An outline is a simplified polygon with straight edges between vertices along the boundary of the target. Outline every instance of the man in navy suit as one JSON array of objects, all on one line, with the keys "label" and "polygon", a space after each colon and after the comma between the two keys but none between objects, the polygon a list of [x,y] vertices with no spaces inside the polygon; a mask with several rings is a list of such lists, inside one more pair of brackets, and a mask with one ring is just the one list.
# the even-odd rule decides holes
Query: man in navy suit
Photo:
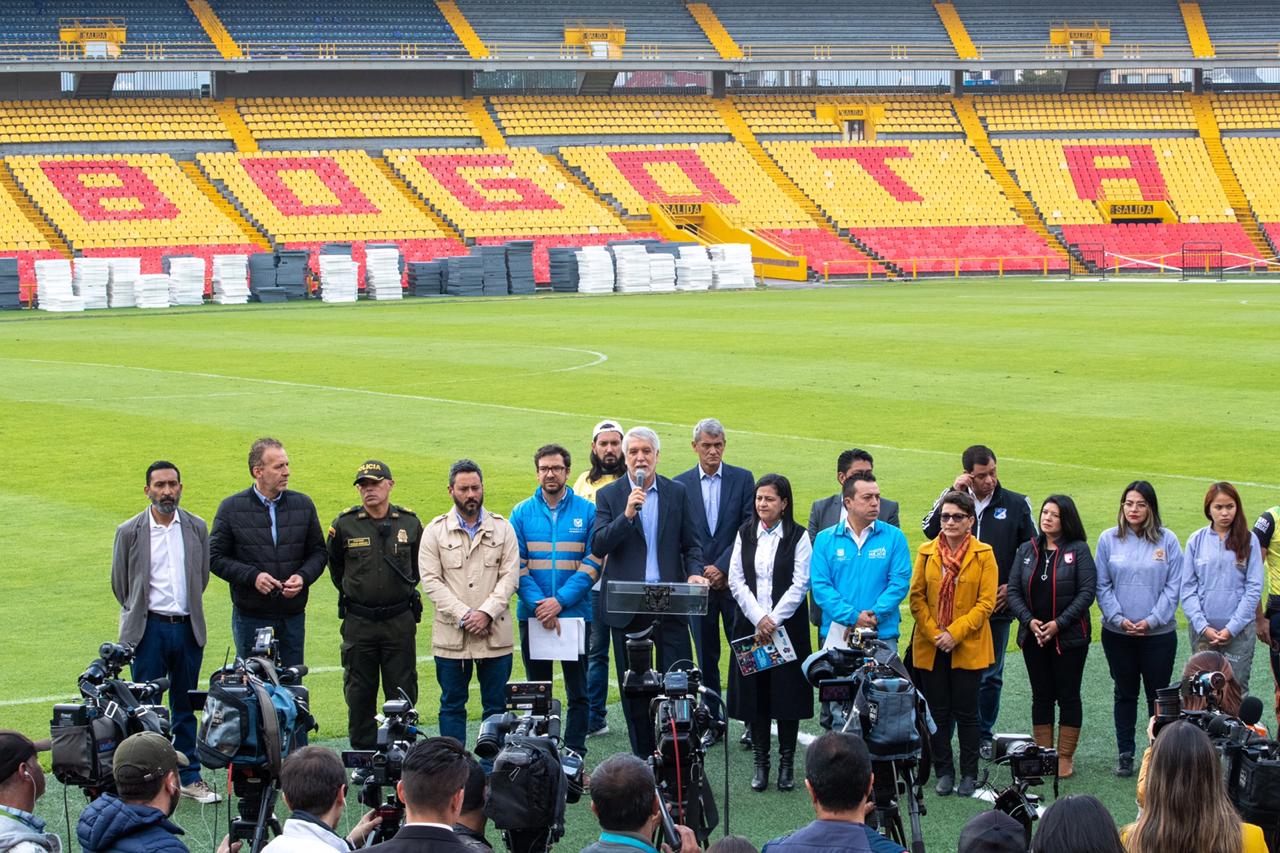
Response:
[{"label": "man in navy suit", "polygon": [[[654,431],[645,427],[634,427],[624,435],[623,450],[628,475],[600,489],[596,494],[597,510],[589,552],[606,558],[603,618],[610,629],[619,686],[627,668],[625,635],[648,627],[655,621],[652,615],[611,612],[608,608],[609,584],[620,581],[656,583],[709,583],[703,574],[704,562],[684,485],[656,474],[661,442]],[[657,650],[657,669],[663,673],[672,663],[692,658],[688,617],[665,616],[654,639]],[[623,696],[622,703],[633,753],[642,758],[652,754],[656,745],[647,699],[629,699]]]},{"label": "man in navy suit", "polygon": [[[690,513],[694,520],[704,561],[702,573],[711,587],[706,615],[692,619],[692,630],[698,665],[702,672],[704,685],[719,693],[721,688],[720,675],[721,635],[731,632],[737,606],[727,587],[730,560],[738,528],[753,516],[754,478],[751,471],[724,463],[725,431],[721,423],[712,417],[700,421],[694,428],[692,446],[698,457],[698,465],[676,476],[674,480],[684,486],[690,500]],[[706,702],[714,714],[720,715],[720,703],[709,695]]]}]

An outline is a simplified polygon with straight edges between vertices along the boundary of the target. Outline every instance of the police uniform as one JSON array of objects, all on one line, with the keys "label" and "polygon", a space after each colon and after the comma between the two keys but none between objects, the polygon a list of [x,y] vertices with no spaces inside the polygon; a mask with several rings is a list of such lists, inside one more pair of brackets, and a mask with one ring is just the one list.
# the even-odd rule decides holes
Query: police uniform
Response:
[{"label": "police uniform", "polygon": [[[371,518],[363,506],[354,506],[340,514],[329,528],[327,542],[331,577],[339,592],[339,615],[342,620],[341,658],[344,671],[344,693],[348,707],[348,735],[354,749],[375,749],[376,742],[379,677],[385,697],[396,698],[402,688],[412,702],[417,703],[416,626],[422,614],[418,566],[418,551],[423,527],[418,517],[409,509],[392,504],[382,519]],[[383,463],[369,462],[362,466],[355,479],[391,479],[389,470]]]}]

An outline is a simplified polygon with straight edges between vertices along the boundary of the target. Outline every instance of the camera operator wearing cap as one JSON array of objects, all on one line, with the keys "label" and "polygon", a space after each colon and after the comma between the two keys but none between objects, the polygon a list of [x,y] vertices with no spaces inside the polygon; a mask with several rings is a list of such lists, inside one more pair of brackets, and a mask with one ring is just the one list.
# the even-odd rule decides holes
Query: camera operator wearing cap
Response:
[{"label": "camera operator wearing cap", "polygon": [[395,482],[387,464],[371,459],[359,467],[353,481],[362,502],[341,513],[328,528],[327,547],[331,579],[339,592],[339,616],[342,620],[342,654],[344,695],[348,706],[348,733],[353,750],[370,750],[376,748],[377,723],[375,719],[380,675],[384,696],[395,697],[402,688],[412,704],[418,700],[416,628],[422,613],[418,563],[423,524],[411,510],[390,503],[389,497]]},{"label": "camera operator wearing cap", "polygon": [[[122,741],[116,749],[113,762],[113,772],[118,794],[104,794],[89,804],[81,814],[77,828],[77,838],[84,853],[188,853],[188,847],[178,838],[184,831],[170,820],[181,799],[179,768],[187,766],[186,756],[176,752],[165,736],[152,732],[140,732]],[[238,853],[241,843],[230,844],[225,836],[217,853]]]},{"label": "camera operator wearing cap", "polygon": [[47,740],[38,744],[16,731],[1,730],[0,735],[0,853],[60,853],[62,846],[58,835],[45,832],[46,822],[34,814],[35,803],[45,792],[45,778],[37,756],[38,752],[49,748]]}]

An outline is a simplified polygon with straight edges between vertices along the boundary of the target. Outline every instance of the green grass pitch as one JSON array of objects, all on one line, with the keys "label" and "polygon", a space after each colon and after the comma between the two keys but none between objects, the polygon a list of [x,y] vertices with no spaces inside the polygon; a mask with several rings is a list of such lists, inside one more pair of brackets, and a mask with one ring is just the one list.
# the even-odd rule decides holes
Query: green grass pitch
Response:
[{"label": "green grass pitch", "polygon": [[[913,547],[922,541],[916,521],[957,471],[960,450],[978,441],[997,449],[1002,481],[1038,501],[1054,490],[1077,498],[1091,539],[1113,522],[1121,488],[1133,478],[1150,478],[1158,489],[1166,524],[1183,538],[1205,523],[1200,508],[1206,483],[1222,477],[1240,485],[1250,520],[1280,497],[1273,450],[1280,418],[1274,406],[1280,313],[1274,285],[969,279],[864,287],[626,298],[546,298],[328,306],[317,303],[149,313],[126,311],[67,317],[26,314],[0,317],[0,430],[9,468],[0,492],[4,618],[0,625],[0,725],[47,732],[50,703],[72,698],[76,676],[118,625],[107,576],[114,525],[143,508],[143,471],[155,458],[171,458],[183,468],[185,507],[210,521],[219,499],[249,483],[244,458],[254,437],[276,435],[291,453],[292,485],[314,497],[325,523],[356,500],[351,474],[369,456],[388,461],[398,480],[393,499],[429,518],[449,508],[445,475],[450,462],[467,455],[484,466],[488,507],[504,513],[535,488],[530,452],[548,440],[567,444],[584,465],[590,426],[604,416],[657,427],[664,443],[659,470],[670,476],[693,465],[689,427],[703,416],[718,416],[729,429],[727,459],[761,474],[775,470],[792,478],[802,519],[812,501],[834,491],[834,457],[849,445],[871,449],[884,493],[903,502],[902,519]],[[1113,778],[1109,679],[1100,647],[1093,646],[1086,678],[1086,721],[1077,774],[1062,790],[1098,794],[1121,822],[1134,818],[1133,782]],[[308,678],[323,740],[336,744],[345,736],[334,590],[326,578],[314,587],[308,619]],[[749,758],[734,745],[730,775],[732,829],[759,844],[810,819],[804,792],[755,794],[748,789]],[[986,804],[928,794],[925,833],[930,851],[953,849],[960,825]],[[230,641],[228,594],[216,577],[205,596],[210,632],[205,671],[221,664]],[[1010,653],[1001,730],[1029,729],[1029,694],[1020,655]],[[193,849],[208,849],[220,832],[212,808],[184,804],[179,814]],[[564,850],[577,850],[594,836],[586,804],[570,808]],[[617,707],[609,715],[614,735],[590,742],[589,765],[626,745]],[[433,727],[438,689],[427,657],[420,668],[423,720]],[[1271,707],[1265,655],[1256,656],[1254,691]],[[61,792],[52,780],[42,811],[62,824]],[[723,757],[715,753],[710,772],[720,786]],[[429,630],[422,630],[418,654],[430,654]],[[71,791],[72,820],[83,800]]]}]

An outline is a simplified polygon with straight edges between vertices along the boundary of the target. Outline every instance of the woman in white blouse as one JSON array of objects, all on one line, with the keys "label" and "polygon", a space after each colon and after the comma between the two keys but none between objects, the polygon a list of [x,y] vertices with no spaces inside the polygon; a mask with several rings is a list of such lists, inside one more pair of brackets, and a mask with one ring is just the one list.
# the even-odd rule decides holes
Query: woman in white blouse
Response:
[{"label": "woman in white blouse", "polygon": [[756,483],[754,494],[754,516],[739,528],[730,564],[728,586],[739,608],[732,637],[736,640],[751,637],[763,645],[779,639],[778,630],[783,628],[797,657],[792,661],[743,676],[736,660],[731,667],[729,715],[750,725],[755,766],[751,789],[764,792],[769,784],[771,723],[776,720],[779,734],[778,790],[794,790],[794,760],[800,720],[814,717],[813,691],[802,674],[801,664],[811,651],[807,603],[811,547],[806,530],[794,522],[792,490],[789,481],[779,474],[767,474]]}]

